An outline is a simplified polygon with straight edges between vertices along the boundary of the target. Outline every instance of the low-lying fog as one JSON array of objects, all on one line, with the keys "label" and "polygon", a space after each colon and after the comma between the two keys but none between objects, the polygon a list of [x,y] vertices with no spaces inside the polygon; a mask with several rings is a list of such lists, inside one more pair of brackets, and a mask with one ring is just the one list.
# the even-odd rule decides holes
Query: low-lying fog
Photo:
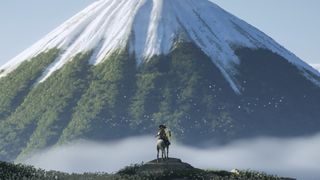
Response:
[{"label": "low-lying fog", "polygon": [[[234,168],[248,170],[246,169],[262,171],[281,176],[294,177],[300,179],[320,179],[320,174],[320,134],[315,136],[309,137],[285,139],[267,138],[261,138],[238,141],[222,146],[208,146],[211,148],[200,149],[172,143],[170,156],[179,158],[195,167],[207,169],[217,169],[230,170]],[[35,154],[24,163],[48,170],[55,170],[67,172],[75,172],[79,173],[84,172],[115,172],[125,166],[132,164],[150,161],[156,157],[155,139],[152,137],[136,137],[114,142],[101,143],[84,141],[75,142],[64,146],[51,148]]]}]

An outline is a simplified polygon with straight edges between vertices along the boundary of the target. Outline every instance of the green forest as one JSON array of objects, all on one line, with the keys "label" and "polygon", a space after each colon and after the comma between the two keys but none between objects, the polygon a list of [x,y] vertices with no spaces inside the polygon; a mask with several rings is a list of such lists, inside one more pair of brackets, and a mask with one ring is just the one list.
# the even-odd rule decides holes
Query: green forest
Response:
[{"label": "green forest", "polygon": [[[60,69],[56,71],[43,82],[39,81],[50,65],[56,61],[60,53],[60,49],[52,49],[24,62],[16,69],[0,79],[0,159],[5,160],[23,159],[33,151],[44,148],[66,143],[78,139],[85,139],[99,141],[111,140],[140,135],[154,135],[159,124],[166,124],[173,133],[173,138],[182,143],[195,145],[204,141],[226,142],[230,140],[258,135],[288,135],[309,133],[318,130],[312,123],[320,116],[316,108],[320,97],[319,88],[302,76],[297,68],[287,62],[281,57],[267,50],[240,49],[236,51],[240,59],[238,80],[242,87],[242,94],[235,93],[230,86],[217,66],[193,43],[179,43],[170,54],[155,56],[138,65],[135,56],[126,49],[119,49],[98,64],[93,66],[89,61],[95,52],[84,52],[74,57]],[[269,69],[265,67],[270,63],[276,64],[278,68]],[[294,88],[297,82],[304,85],[304,90]],[[282,71],[283,67],[290,70],[284,76]],[[288,123],[292,123],[290,130],[286,128]],[[293,109],[301,106],[299,113]],[[314,95],[312,98],[303,94]],[[294,77],[292,81],[287,77]]]}]

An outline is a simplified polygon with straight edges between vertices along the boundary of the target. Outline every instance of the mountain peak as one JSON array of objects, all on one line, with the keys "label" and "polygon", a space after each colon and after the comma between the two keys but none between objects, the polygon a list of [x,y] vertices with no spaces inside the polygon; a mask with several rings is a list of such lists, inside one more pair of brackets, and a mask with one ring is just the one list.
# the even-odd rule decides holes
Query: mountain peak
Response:
[{"label": "mountain peak", "polygon": [[[47,69],[39,81],[42,82],[54,72],[59,69],[79,53],[84,52],[93,51],[93,55],[90,59],[90,63],[95,65],[101,62],[117,50],[128,48],[131,54],[134,54],[138,65],[157,55],[166,54],[170,53],[174,48],[176,41],[189,41],[195,43],[203,52],[209,56],[214,63],[221,71],[235,92],[240,93],[240,87],[235,78],[239,61],[238,57],[234,54],[234,48],[238,47],[261,48],[268,49],[284,57],[291,63],[297,66],[303,71],[307,70],[319,76],[319,72],[315,70],[278,44],[268,36],[243,21],[228,13],[208,0],[101,0],[92,4],[82,11],[64,23],[28,49],[0,68],[5,70],[0,77],[12,71],[24,61],[29,60],[40,53],[55,48],[61,49],[61,54]],[[306,73],[310,80],[317,81]]]}]

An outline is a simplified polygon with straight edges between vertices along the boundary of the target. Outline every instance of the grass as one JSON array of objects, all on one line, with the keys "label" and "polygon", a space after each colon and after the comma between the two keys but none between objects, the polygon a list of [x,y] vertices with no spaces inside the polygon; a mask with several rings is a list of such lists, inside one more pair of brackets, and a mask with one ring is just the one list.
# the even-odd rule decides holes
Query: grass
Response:
[{"label": "grass", "polygon": [[285,179],[276,176],[265,174],[267,173],[253,171],[249,170],[245,171],[239,171],[238,174],[225,171],[208,170],[194,169],[186,171],[165,171],[159,174],[145,172],[143,173],[139,172],[139,170],[144,164],[135,164],[124,168],[120,170],[115,174],[101,173],[91,173],[75,174],[71,174],[55,171],[47,171],[40,169],[35,168],[32,166],[2,162],[0,162],[0,179],[3,180],[66,180],[168,180],[172,179],[209,180],[272,180],[283,180]]}]

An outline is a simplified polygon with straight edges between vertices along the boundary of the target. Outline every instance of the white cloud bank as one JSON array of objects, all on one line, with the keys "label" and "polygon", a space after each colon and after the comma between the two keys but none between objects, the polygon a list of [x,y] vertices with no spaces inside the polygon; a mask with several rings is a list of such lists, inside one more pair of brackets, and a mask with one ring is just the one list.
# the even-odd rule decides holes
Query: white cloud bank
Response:
[{"label": "white cloud bank", "polygon": [[[195,167],[207,169],[219,169],[230,170],[234,168],[241,169],[248,169],[261,171],[282,176],[293,177],[304,180],[309,179],[311,180],[320,178],[320,134],[315,136],[309,137],[285,139],[267,138],[261,138],[239,141],[223,146],[211,146],[211,148],[201,149],[179,145],[173,143],[171,150],[171,156],[179,158]],[[101,143],[83,141],[60,147],[53,148],[37,153],[25,162],[25,163],[49,170],[57,170],[67,172],[115,172],[127,165],[149,161],[155,158],[156,154],[155,145],[155,140],[151,137],[136,137],[117,142]]]}]

